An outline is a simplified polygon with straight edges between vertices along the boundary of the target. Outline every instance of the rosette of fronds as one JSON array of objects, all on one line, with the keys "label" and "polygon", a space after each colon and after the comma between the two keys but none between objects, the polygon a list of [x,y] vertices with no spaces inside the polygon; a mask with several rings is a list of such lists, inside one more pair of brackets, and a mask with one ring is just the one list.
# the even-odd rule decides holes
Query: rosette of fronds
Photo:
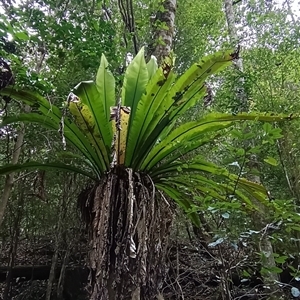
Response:
[{"label": "rosette of fronds", "polygon": [[[33,162],[16,165],[7,165],[0,167],[0,175],[27,169],[59,170],[78,173],[86,176],[95,181],[95,185],[82,191],[80,196],[83,210],[92,232],[92,252],[91,256],[92,282],[97,282],[92,291],[92,299],[97,299],[99,293],[104,293],[103,298],[118,299],[119,295],[135,295],[139,286],[142,297],[152,299],[158,278],[162,278],[162,258],[164,239],[168,234],[171,218],[170,199],[174,200],[188,215],[195,225],[200,225],[197,209],[199,195],[220,201],[230,201],[228,195],[234,195],[236,200],[252,207],[251,198],[264,201],[267,196],[266,189],[262,186],[230,173],[226,169],[204,159],[199,149],[210,144],[237,122],[251,120],[268,122],[281,121],[290,117],[256,113],[235,115],[220,113],[212,113],[193,121],[186,121],[186,112],[202,100],[207,92],[205,81],[211,75],[219,72],[231,64],[237,54],[230,51],[221,52],[205,57],[198,63],[193,64],[183,75],[178,76],[173,72],[171,61],[167,58],[160,68],[153,58],[146,64],[143,48],[129,65],[126,71],[121,91],[116,91],[115,80],[108,68],[108,62],[103,54],[95,81],[83,81],[75,87],[66,104],[70,114],[64,112],[37,93],[8,87],[0,91],[0,94],[9,96],[32,107],[32,112],[4,118],[1,127],[6,127],[17,122],[34,123],[42,127],[56,131],[62,136],[64,145],[68,150],[72,148],[72,153],[67,153],[77,163],[67,164],[59,160],[47,163]],[[115,290],[106,286],[119,286]]]},{"label": "rosette of fronds", "polygon": [[[225,200],[224,195],[234,193],[245,202],[249,195],[256,197],[265,193],[265,188],[238,177],[199,156],[188,160],[181,158],[204,145],[214,141],[222,130],[228,128],[238,121],[251,120],[270,122],[279,121],[290,118],[286,116],[254,113],[233,115],[220,113],[211,113],[195,121],[187,122],[175,126],[176,122],[192,107],[202,100],[206,93],[205,81],[207,77],[220,71],[230,65],[236,54],[230,51],[217,53],[203,58],[199,63],[193,64],[183,75],[178,76],[173,72],[171,64],[166,60],[164,64],[158,68],[153,58],[146,64],[143,48],[127,68],[125,75],[120,99],[116,99],[114,78],[108,68],[108,62],[103,54],[95,82],[82,82],[75,87],[67,102],[67,106],[73,118],[64,117],[62,111],[39,94],[24,90],[17,90],[12,87],[6,87],[1,93],[32,106],[36,111],[4,118],[1,126],[5,127],[13,123],[20,122],[37,123],[41,126],[61,132],[68,146],[78,150],[74,158],[81,159],[80,167],[59,162],[48,163],[30,162],[20,165],[3,165],[0,170],[1,174],[33,168],[54,169],[77,172],[99,181],[111,168],[117,165],[148,175],[156,189],[173,199],[186,211],[191,207],[193,200],[190,194],[196,189],[217,199]],[[207,179],[216,176],[219,180]]]}]

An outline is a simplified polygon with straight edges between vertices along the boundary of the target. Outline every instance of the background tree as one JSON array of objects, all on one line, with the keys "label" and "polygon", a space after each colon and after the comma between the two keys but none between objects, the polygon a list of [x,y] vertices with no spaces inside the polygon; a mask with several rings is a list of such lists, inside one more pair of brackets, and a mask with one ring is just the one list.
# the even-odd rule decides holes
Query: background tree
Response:
[{"label": "background tree", "polygon": [[[245,87],[244,68],[242,59],[238,59],[235,64],[235,67],[238,74],[237,76],[238,80],[236,84],[236,97],[239,102],[239,111],[249,112],[249,97]],[[262,256],[264,268],[271,270],[276,267],[273,248],[267,232],[261,236],[258,248]],[[235,22],[235,14],[233,5],[231,1],[224,0],[225,11],[228,27],[230,42],[233,45],[239,43],[239,39]],[[244,166],[247,171],[249,180],[257,183],[261,183],[260,175],[255,174],[259,168],[256,154],[250,152],[244,154],[248,156],[245,161]],[[255,221],[256,223],[259,217],[259,230],[264,227],[264,216],[266,212],[265,206],[261,204],[255,199],[253,200],[259,208],[259,212],[255,214]],[[264,281],[272,286],[278,279],[278,275],[272,271],[267,273],[266,271],[264,275]],[[251,148],[256,146],[253,140],[249,140],[245,142],[245,148],[248,148],[251,152]],[[249,132],[249,128],[245,128],[245,134]],[[231,299],[231,295],[228,295],[227,299]],[[273,297],[278,297],[275,292]],[[273,292],[276,288],[272,289]]]}]

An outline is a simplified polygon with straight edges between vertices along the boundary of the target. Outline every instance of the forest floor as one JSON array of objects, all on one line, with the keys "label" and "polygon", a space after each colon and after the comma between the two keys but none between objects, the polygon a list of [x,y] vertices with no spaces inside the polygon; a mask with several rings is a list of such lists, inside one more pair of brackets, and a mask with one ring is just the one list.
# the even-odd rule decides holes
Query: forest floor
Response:
[{"label": "forest floor", "polygon": [[[210,247],[203,243],[184,238],[172,237],[167,255],[167,274],[163,289],[163,295],[165,299],[183,299],[188,300],[193,299],[214,300],[229,299],[236,300],[259,299],[270,299],[270,292],[263,283],[260,275],[253,266],[246,266],[244,262],[249,261],[249,255],[244,251],[238,251],[228,244],[224,244]],[[9,296],[5,299],[22,300],[32,300],[45,299],[47,283],[55,251],[55,242],[45,237],[39,237],[34,239],[21,239],[18,244],[17,252],[13,259],[13,267],[10,272],[8,267],[12,262],[12,249],[9,242],[2,243],[0,255],[0,299],[4,299],[4,295],[8,292],[7,285],[7,274],[10,274]],[[57,259],[52,299],[57,299],[56,292],[57,283],[63,269],[65,270],[63,278],[63,300],[83,300],[88,299],[86,287],[88,279],[88,270],[86,266],[87,254],[87,246],[86,239],[82,237],[70,245],[59,245],[63,248],[67,247],[70,251],[60,250]],[[276,286],[278,299],[300,299],[300,297],[293,297],[291,291],[296,282],[286,282]]]}]

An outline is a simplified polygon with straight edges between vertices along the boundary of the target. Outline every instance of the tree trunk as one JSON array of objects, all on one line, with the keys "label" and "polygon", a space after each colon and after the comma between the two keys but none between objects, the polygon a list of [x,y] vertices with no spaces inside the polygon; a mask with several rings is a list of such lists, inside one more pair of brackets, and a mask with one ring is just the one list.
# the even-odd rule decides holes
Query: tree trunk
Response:
[{"label": "tree trunk", "polygon": [[[3,191],[0,202],[0,228],[3,222],[6,209],[9,197],[10,197],[12,188],[14,183],[14,173],[11,173],[6,176],[5,184],[3,190]],[[11,163],[13,164],[17,164],[18,162],[22,147],[24,139],[25,131],[25,127],[23,123],[20,123],[20,128],[17,133],[17,136],[13,151]],[[25,112],[29,112],[30,111],[30,107],[26,105],[25,108]]]},{"label": "tree trunk", "polygon": [[51,298],[52,293],[52,289],[55,278],[56,269],[58,262],[58,255],[59,250],[57,246],[56,244],[56,247],[55,252],[52,258],[51,268],[50,271],[47,286],[46,295],[45,300],[50,300]]},{"label": "tree trunk", "polygon": [[[56,276],[56,272],[58,261],[59,256],[61,249],[60,249],[63,239],[63,235],[65,231],[65,226],[64,221],[66,217],[66,204],[67,198],[71,188],[70,183],[68,179],[68,177],[65,178],[64,183],[62,194],[60,197],[59,208],[58,214],[57,227],[55,239],[55,250],[54,254],[52,258],[52,263],[48,281],[47,286],[47,288],[45,300],[51,300],[53,284],[55,283]],[[61,273],[63,276],[65,269],[65,264],[63,264],[61,268]],[[61,291],[62,287],[60,287]]]},{"label": "tree trunk", "polygon": [[118,166],[108,174],[103,182],[91,189],[82,192],[80,196],[83,215],[88,223],[90,232],[90,272],[91,300],[122,299],[154,299],[159,296],[165,274],[165,257],[167,242],[172,221],[172,209],[165,198],[156,191],[152,181],[148,176],[133,172],[130,168],[125,170],[122,166]]},{"label": "tree trunk", "polygon": [[63,298],[63,293],[65,278],[66,274],[66,270],[69,260],[71,243],[70,243],[67,248],[64,256],[62,265],[58,281],[57,286],[57,298],[58,300],[62,300]]},{"label": "tree trunk", "polygon": [[6,286],[4,290],[3,297],[4,300],[11,299],[10,295],[11,289],[11,285],[13,269],[15,262],[20,232],[20,225],[22,218],[23,212],[24,206],[23,208],[24,202],[24,191],[25,191],[24,187],[24,182],[21,183],[18,195],[17,208],[16,214],[14,222],[12,238],[11,243],[9,267],[7,274],[6,281]]},{"label": "tree trunk", "polygon": [[[175,22],[176,4],[177,0],[165,0],[163,4],[164,12],[157,12],[157,19],[167,27],[163,28],[161,26],[156,28],[154,36],[154,41],[155,45],[152,53],[157,59],[160,64],[163,59],[169,55],[172,48],[175,29]],[[155,23],[154,26],[158,26]]]},{"label": "tree trunk", "polygon": [[[14,173],[9,173],[6,177],[5,183],[2,195],[0,201],[0,228],[3,222],[6,209],[8,200],[11,194],[11,192],[14,182]],[[21,123],[20,128],[17,133],[17,137],[13,151],[12,157],[11,164],[17,164],[19,160],[19,158],[23,144],[25,132],[25,127],[23,123]],[[46,51],[39,56],[38,56],[36,52],[36,63],[35,70],[38,75],[40,73],[45,56]],[[25,113],[29,113],[31,109],[30,106],[26,105],[25,104],[24,109]]]},{"label": "tree trunk", "polygon": [[[259,250],[262,255],[262,260],[263,266],[267,269],[274,269],[276,265],[273,254],[273,249],[272,244],[269,238],[268,234],[263,234],[260,241],[259,246]],[[226,17],[228,26],[228,30],[231,44],[236,47],[239,41],[237,31],[235,24],[235,16],[232,1],[230,0],[224,0],[225,10]],[[237,84],[237,89],[236,93],[240,102],[240,111],[244,112],[248,112],[249,108],[248,98],[244,88],[245,79],[241,75]],[[258,230],[260,230],[265,227],[264,220],[264,216],[266,213],[266,207],[258,201],[256,199],[252,199],[254,203],[259,209],[253,217]],[[265,284],[269,284],[272,286],[278,279],[278,275],[274,273],[270,272],[269,274],[263,276]],[[251,155],[248,165],[250,172],[258,168],[258,164],[257,159],[255,155]],[[235,66],[239,73],[243,74],[243,63],[241,57],[235,61]],[[261,183],[260,177],[256,175],[249,175],[248,178],[250,180],[257,183]],[[245,141],[249,145],[252,141]]]}]

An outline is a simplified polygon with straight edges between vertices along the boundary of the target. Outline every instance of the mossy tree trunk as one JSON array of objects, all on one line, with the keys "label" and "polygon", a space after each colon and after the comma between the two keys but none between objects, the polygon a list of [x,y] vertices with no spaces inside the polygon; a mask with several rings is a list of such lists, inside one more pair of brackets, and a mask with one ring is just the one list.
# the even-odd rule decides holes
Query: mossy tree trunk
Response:
[{"label": "mossy tree trunk", "polygon": [[159,24],[164,24],[164,27],[160,25],[154,24],[155,31],[154,34],[154,46],[152,54],[156,57],[159,63],[161,63],[163,59],[169,55],[172,49],[174,35],[175,29],[175,17],[177,4],[177,0],[166,0],[163,2],[164,12],[157,12],[157,21],[159,21]]}]

